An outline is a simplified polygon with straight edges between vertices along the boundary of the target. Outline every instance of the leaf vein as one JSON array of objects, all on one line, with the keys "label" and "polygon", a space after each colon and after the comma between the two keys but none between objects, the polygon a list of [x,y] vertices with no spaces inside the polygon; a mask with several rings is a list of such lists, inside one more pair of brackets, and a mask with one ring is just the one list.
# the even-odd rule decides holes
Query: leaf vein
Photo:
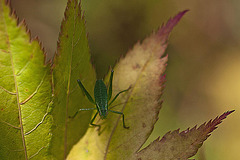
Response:
[{"label": "leaf vein", "polygon": [[47,147],[45,146],[42,147],[35,153],[33,155],[28,158],[31,159],[37,155],[38,155],[41,150]]},{"label": "leaf vein", "polygon": [[51,105],[50,106],[51,103],[51,101],[48,105],[47,111],[44,115],[41,121],[32,129],[23,135],[28,135],[38,128],[43,122],[48,114],[49,113],[49,109]]},{"label": "leaf vein", "polygon": [[30,62],[29,60],[25,65],[25,66],[15,75],[20,76],[25,69],[26,69]]},{"label": "leaf vein", "polygon": [[6,124],[16,129],[21,129],[21,127],[18,127],[11,124],[5,121],[0,120],[1,122]]},{"label": "leaf vein", "polygon": [[17,93],[9,91],[3,87],[1,85],[0,88],[1,89],[6,92],[12,95],[16,95]]},{"label": "leaf vein", "polygon": [[46,72],[42,79],[40,83],[37,87],[35,91],[26,99],[22,102],[19,104],[22,105],[26,103],[35,95],[36,95],[39,89],[43,83],[46,75]]}]

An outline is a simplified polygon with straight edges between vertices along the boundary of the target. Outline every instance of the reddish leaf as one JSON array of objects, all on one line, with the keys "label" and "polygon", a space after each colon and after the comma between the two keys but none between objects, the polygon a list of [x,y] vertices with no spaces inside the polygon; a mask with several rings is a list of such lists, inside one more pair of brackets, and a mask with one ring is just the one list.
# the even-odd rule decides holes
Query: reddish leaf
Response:
[{"label": "reddish leaf", "polygon": [[234,110],[232,111],[228,111],[224,113],[219,117],[217,117],[212,121],[211,119],[207,124],[205,123],[201,125],[201,126],[197,128],[197,126],[194,127],[190,130],[188,129],[179,133],[179,129],[172,132],[169,132],[164,135],[160,141],[159,142],[159,138],[154,141],[148,146],[138,153],[137,154],[138,160],[148,160],[157,159],[161,156],[161,160],[186,160],[196,154],[198,150],[202,145],[205,140],[209,137],[211,132],[217,128],[217,125],[221,123],[223,119],[224,119],[230,114],[235,111]]}]

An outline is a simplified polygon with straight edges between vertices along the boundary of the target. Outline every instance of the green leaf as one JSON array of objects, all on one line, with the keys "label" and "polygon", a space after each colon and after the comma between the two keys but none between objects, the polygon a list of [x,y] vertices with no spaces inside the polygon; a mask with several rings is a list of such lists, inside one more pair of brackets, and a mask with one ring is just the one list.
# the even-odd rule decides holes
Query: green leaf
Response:
[{"label": "green leaf", "polygon": [[211,119],[207,124],[205,123],[201,125],[201,126],[197,128],[196,126],[190,130],[188,129],[179,133],[179,129],[172,132],[169,132],[164,135],[161,139],[162,140],[157,139],[144,149],[137,153],[137,159],[141,160],[150,160],[157,159],[161,156],[161,160],[188,160],[188,159],[196,154],[198,150],[202,145],[205,140],[209,137],[211,132],[217,128],[217,125],[221,123],[223,119],[225,119],[228,115],[232,113],[234,111],[230,111],[223,113],[220,117],[216,117],[213,121]]},{"label": "green leaf", "polygon": [[165,50],[167,46],[167,41],[169,34],[174,27],[185,13],[187,11],[183,11],[173,18],[174,19],[169,20],[167,24],[147,38],[141,43],[137,43],[132,50],[128,52],[125,58],[121,59],[114,69],[115,73],[113,80],[113,88],[114,94],[131,86],[131,89],[125,94],[120,96],[114,104],[125,103],[113,108],[113,110],[122,111],[125,115],[125,121],[127,126],[130,126],[130,129],[124,129],[122,125],[122,117],[115,114],[109,113],[108,117],[105,121],[96,120],[97,124],[101,124],[101,132],[99,136],[95,128],[90,128],[80,142],[73,148],[68,157],[68,159],[74,160],[75,159],[92,159],[96,160],[109,159],[136,159],[136,154],[149,136],[158,118],[158,114],[162,105],[160,99],[164,87],[165,77],[163,74],[166,68],[167,56],[163,56]]},{"label": "green leaf", "polygon": [[18,24],[15,15],[11,13],[9,6],[5,2],[4,0],[0,0],[0,80],[0,138],[0,155],[1,159],[16,159],[20,160],[25,159],[45,159],[48,155],[49,144],[52,136],[49,134],[52,124],[52,118],[50,114],[51,108],[52,107],[51,102],[52,95],[51,90],[51,82],[50,69],[49,65],[44,64],[45,56],[42,49],[39,44],[38,40],[30,40],[29,30],[28,32],[24,23]]},{"label": "green leaf", "polygon": [[73,145],[81,138],[86,131],[89,125],[90,117],[92,112],[81,112],[73,119],[69,118],[69,116],[73,116],[80,108],[92,108],[92,105],[83,94],[80,88],[77,83],[77,79],[80,79],[83,84],[88,91],[92,94],[93,89],[96,78],[95,77],[95,72],[90,61],[90,57],[88,43],[85,27],[85,21],[81,10],[80,3],[79,6],[77,0],[69,0],[65,12],[65,16],[61,26],[61,31],[59,37],[58,47],[57,54],[55,58],[53,70],[53,77],[54,105],[53,114],[54,122],[53,139],[51,143],[51,152],[54,158],[59,159],[64,159]]}]

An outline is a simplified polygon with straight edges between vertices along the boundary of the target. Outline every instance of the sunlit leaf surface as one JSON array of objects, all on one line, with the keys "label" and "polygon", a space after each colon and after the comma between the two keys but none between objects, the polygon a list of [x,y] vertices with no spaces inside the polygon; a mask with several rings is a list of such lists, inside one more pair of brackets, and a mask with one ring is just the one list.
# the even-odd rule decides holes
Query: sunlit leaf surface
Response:
[{"label": "sunlit leaf surface", "polygon": [[45,56],[39,44],[38,40],[30,40],[30,36],[23,22],[18,24],[15,15],[11,13],[9,6],[2,0],[0,2],[0,138],[0,159],[16,159],[20,160],[25,159],[41,159],[46,158],[50,141],[52,136],[50,132],[52,124],[52,119],[50,112],[52,107],[51,98],[52,97],[51,90],[50,68],[49,65],[44,64]]}]

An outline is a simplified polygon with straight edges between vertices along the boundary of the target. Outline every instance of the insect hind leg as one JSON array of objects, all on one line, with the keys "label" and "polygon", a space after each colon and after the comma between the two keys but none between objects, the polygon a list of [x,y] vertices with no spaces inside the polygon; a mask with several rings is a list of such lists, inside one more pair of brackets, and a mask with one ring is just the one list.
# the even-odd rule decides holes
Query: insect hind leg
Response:
[{"label": "insect hind leg", "polygon": [[123,126],[125,129],[129,129],[130,128],[126,126],[125,123],[124,118],[124,114],[121,112],[111,110],[107,110],[109,111],[113,113],[114,113],[122,115],[123,122]]},{"label": "insect hind leg", "polygon": [[98,113],[98,111],[97,111],[91,121],[90,124],[91,125],[95,127],[98,127],[99,134],[100,132],[101,126],[96,124],[93,124],[94,121]]}]

